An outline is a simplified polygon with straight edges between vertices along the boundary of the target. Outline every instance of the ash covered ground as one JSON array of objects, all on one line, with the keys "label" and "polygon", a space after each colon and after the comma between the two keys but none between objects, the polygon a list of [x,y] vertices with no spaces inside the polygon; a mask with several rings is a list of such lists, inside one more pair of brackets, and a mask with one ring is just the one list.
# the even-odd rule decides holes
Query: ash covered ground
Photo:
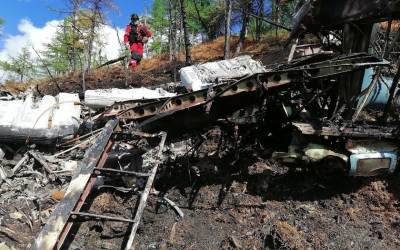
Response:
[{"label": "ash covered ground", "polygon": [[[257,129],[239,129],[239,141],[235,149],[233,132],[220,127],[212,127],[202,133],[205,140],[198,151],[182,155],[161,165],[155,187],[160,193],[149,197],[134,243],[134,249],[398,249],[400,244],[399,185],[399,174],[377,178],[351,178],[333,165],[321,163],[317,165],[293,168],[271,163],[263,158],[264,152],[254,139],[261,136]],[[34,176],[16,176],[8,191],[2,188],[0,211],[1,215],[0,240],[8,246],[17,249],[27,249],[34,241],[46,219],[44,211],[57,203],[55,191],[60,190],[68,184],[67,179],[63,185],[59,181],[39,187]],[[122,249],[129,235],[129,229],[124,222],[104,222],[91,221],[76,224],[62,249]],[[105,187],[91,191],[82,211],[104,215],[131,218],[138,204],[137,191],[124,192],[114,188]],[[179,206],[184,215],[183,219],[160,197],[167,197]],[[167,147],[190,147],[190,140],[174,142]],[[122,179],[105,179],[105,184],[111,183],[115,186],[124,186]],[[39,202],[42,213],[34,218]],[[29,197],[42,197],[33,200]]]}]

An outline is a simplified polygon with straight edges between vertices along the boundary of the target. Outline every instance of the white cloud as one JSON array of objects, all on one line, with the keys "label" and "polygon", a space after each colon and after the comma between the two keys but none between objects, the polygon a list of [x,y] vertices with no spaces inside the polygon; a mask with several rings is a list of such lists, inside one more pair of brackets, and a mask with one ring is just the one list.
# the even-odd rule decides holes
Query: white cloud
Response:
[{"label": "white cloud", "polygon": [[[58,24],[63,21],[52,20],[46,23],[44,27],[35,27],[29,19],[22,19],[19,24],[18,27],[20,34],[16,35],[11,35],[3,34],[3,38],[1,41],[3,46],[0,47],[4,48],[0,52],[0,61],[5,61],[9,59],[9,57],[16,57],[20,53],[22,48],[28,45],[34,47],[36,51],[40,51],[44,49],[43,44],[50,42],[56,31]],[[108,26],[104,26],[101,32],[105,35],[102,36],[107,44],[102,50],[102,55],[106,55],[109,60],[118,58],[120,47],[115,29]],[[118,28],[119,38],[123,40],[124,29]],[[5,77],[3,72],[0,69],[0,83],[4,81]],[[37,58],[36,54],[31,48],[31,55],[33,58]]]},{"label": "white cloud", "polygon": [[123,29],[117,28],[118,32],[117,36],[117,31],[113,28],[109,26],[104,26],[101,31],[102,35],[102,38],[105,39],[105,43],[107,44],[104,49],[105,51],[102,52],[102,55],[106,55],[109,60],[115,59],[118,58],[119,52],[121,49],[119,42],[123,42],[123,36],[125,31]]},{"label": "white cloud", "polygon": [[21,52],[21,48],[28,45],[33,47],[37,50],[43,49],[43,43],[49,42],[56,30],[59,21],[51,21],[46,23],[45,27],[39,28],[34,27],[30,21],[26,19],[22,19],[18,26],[18,30],[22,33],[14,36],[8,35],[6,39],[4,39],[4,49],[0,53],[0,59],[3,60],[10,56],[15,57]]}]

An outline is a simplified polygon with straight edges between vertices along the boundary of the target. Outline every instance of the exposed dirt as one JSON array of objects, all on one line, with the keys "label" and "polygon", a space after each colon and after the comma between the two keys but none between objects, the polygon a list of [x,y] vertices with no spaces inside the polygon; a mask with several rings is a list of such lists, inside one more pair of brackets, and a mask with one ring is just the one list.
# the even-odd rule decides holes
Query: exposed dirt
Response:
[{"label": "exposed dirt", "polygon": [[[221,126],[222,130],[214,126],[202,132],[206,139],[197,153],[165,164],[160,170],[162,177],[157,180],[155,188],[160,191],[159,196],[150,196],[134,241],[134,249],[400,249],[400,178],[398,174],[376,178],[352,178],[330,163],[321,163],[315,166],[300,166],[295,168],[271,163],[265,159],[266,153],[255,140],[266,135],[256,127],[239,127],[241,142],[234,148],[232,127]],[[42,187],[35,182],[34,177],[26,177],[24,184],[12,187],[17,191],[11,204],[0,202],[0,241],[17,249],[27,249],[38,234],[47,218],[11,218],[14,211],[29,216],[30,209],[43,211],[57,203],[51,196],[54,190],[63,190],[68,183],[55,182]],[[123,249],[129,236],[126,222],[84,222],[71,230],[72,234],[66,241],[63,249]],[[109,188],[102,188],[91,193],[82,211],[118,217],[131,218],[138,204],[138,196],[133,192],[125,193]],[[128,71],[128,86],[157,86],[173,81],[172,64],[164,60],[156,62],[146,59],[133,71]],[[125,88],[125,71],[119,67],[98,70],[86,80],[86,89],[105,88]],[[246,50],[265,64],[282,61],[286,53],[271,46],[268,52]],[[81,79],[77,73],[58,81],[61,89],[66,92],[82,92]],[[159,197],[166,196],[178,205],[184,213],[183,219]],[[42,192],[46,203],[39,206],[37,201],[29,199],[29,192]],[[40,92],[54,94],[58,92],[57,86],[46,84],[39,86]],[[187,162],[199,169],[198,175],[188,169]],[[108,180],[116,186],[124,186],[120,179]],[[200,51],[196,53],[194,62],[202,60]],[[215,53],[221,55],[222,47],[215,46],[220,50]],[[271,143],[277,143],[280,138],[274,138]]]}]

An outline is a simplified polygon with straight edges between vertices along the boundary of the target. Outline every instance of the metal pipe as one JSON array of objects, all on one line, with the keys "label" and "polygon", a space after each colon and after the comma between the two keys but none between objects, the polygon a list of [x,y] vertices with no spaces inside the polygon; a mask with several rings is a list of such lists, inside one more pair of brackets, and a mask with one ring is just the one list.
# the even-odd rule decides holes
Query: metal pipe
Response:
[{"label": "metal pipe", "polygon": [[369,97],[376,85],[378,81],[382,68],[382,66],[380,66],[379,65],[378,70],[372,82],[368,88],[368,90],[363,99],[359,107],[354,115],[352,119],[353,123],[355,121],[361,112],[365,105]]},{"label": "metal pipe", "polygon": [[146,203],[147,198],[149,194],[151,187],[152,189],[154,179],[158,168],[158,165],[160,161],[160,159],[165,142],[166,141],[167,133],[163,132],[159,133],[161,134],[158,134],[162,136],[161,141],[159,145],[159,150],[157,155],[156,158],[154,166],[151,171],[151,175],[150,175],[146,184],[145,189],[142,195],[141,196],[140,203],[136,212],[135,218],[134,219],[135,223],[133,224],[129,239],[125,248],[125,250],[131,250],[136,232],[140,222],[140,219],[144,210]]}]

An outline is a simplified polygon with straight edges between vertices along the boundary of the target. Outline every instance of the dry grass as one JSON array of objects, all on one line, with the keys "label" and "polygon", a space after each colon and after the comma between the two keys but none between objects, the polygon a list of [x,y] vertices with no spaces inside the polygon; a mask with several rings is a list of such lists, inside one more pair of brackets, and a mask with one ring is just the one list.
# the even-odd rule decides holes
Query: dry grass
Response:
[{"label": "dry grass", "polygon": [[281,236],[282,240],[285,244],[287,246],[291,249],[303,249],[301,240],[299,232],[292,226],[285,222],[278,221],[276,224],[276,232]]},{"label": "dry grass", "polygon": [[10,92],[15,95],[17,95],[26,91],[30,86],[34,86],[38,84],[40,84],[41,81],[28,80],[25,84],[23,84],[20,82],[12,80],[6,80],[3,86],[4,89]]},{"label": "dry grass", "polygon": [[[141,84],[146,84],[152,82],[151,76],[157,78],[157,74],[163,73],[171,68],[172,62],[169,62],[169,54],[161,54],[147,59],[143,59],[140,65],[133,71],[128,72],[133,78],[141,81]],[[251,38],[246,38],[239,55],[247,54],[252,55],[265,55],[270,53],[274,59],[279,57],[273,53],[277,51],[281,54],[281,44],[287,39],[288,34],[284,33],[277,36],[273,35],[265,38],[258,42]],[[191,47],[191,57],[193,64],[219,60],[223,60],[225,38],[222,36],[214,40]],[[92,69],[89,75],[85,78],[87,82],[91,81],[97,83],[108,81],[110,78],[115,79],[123,77],[121,61],[112,66],[108,67],[103,67],[99,69]],[[43,88],[54,81],[51,78],[38,81],[29,81],[25,83],[21,83],[16,81],[6,81],[3,87],[7,90],[14,94],[18,94],[25,91],[29,86],[38,86]],[[72,84],[82,81],[82,71],[76,71],[64,75],[56,79],[59,84]],[[234,57],[236,48],[238,41],[238,36],[232,36],[230,43],[230,58]],[[185,57],[185,51],[181,51],[180,58],[177,58],[180,65],[184,65]],[[158,72],[155,74],[150,74],[153,72]]]},{"label": "dry grass", "polygon": [[[397,31],[400,27],[400,23],[399,20],[393,20],[392,23],[391,29],[392,33],[393,31]],[[388,24],[387,20],[386,22],[383,22],[379,23],[379,27],[382,29],[387,29]]]}]

